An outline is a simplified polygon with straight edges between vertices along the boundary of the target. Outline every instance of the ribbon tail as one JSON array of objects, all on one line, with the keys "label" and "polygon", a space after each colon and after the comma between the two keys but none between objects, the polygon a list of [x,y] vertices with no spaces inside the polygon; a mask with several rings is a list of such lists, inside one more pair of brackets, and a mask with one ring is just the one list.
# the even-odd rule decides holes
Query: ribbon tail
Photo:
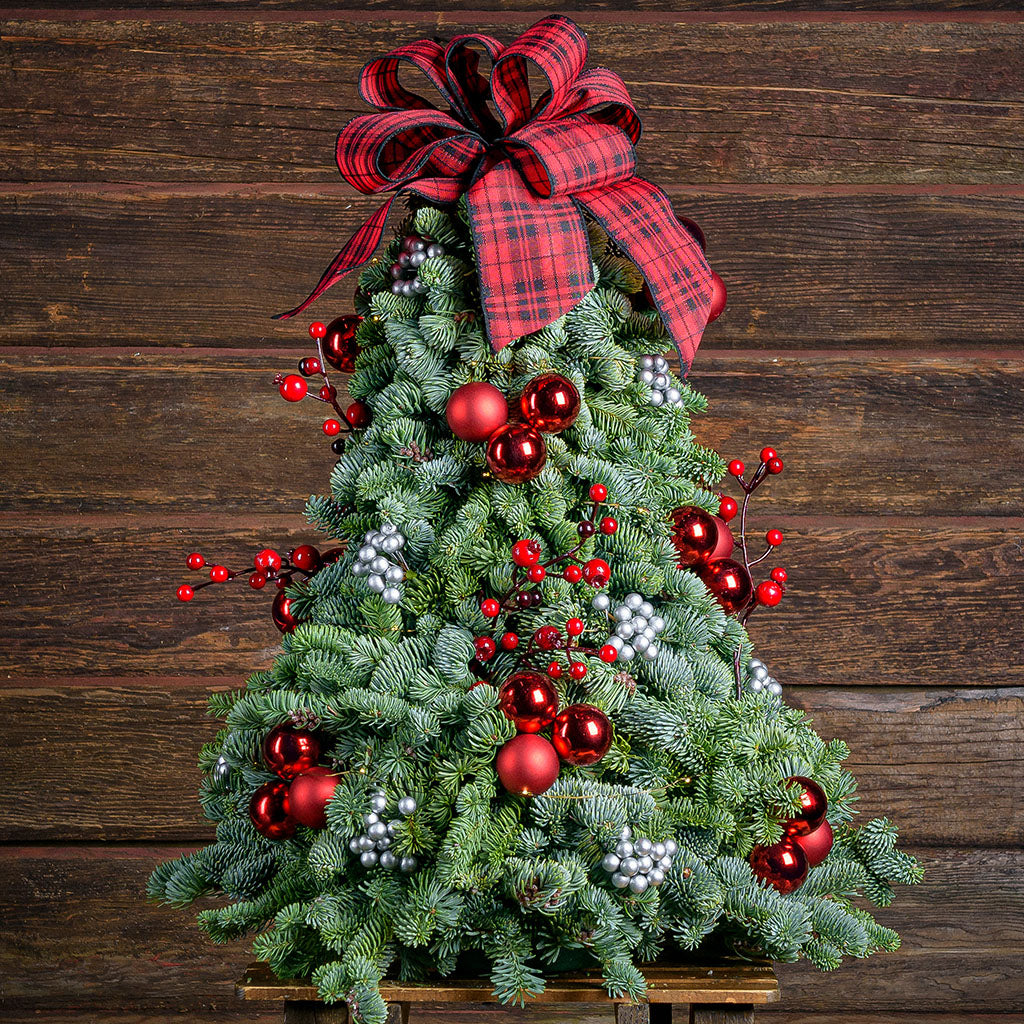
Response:
[{"label": "ribbon tail", "polygon": [[668,198],[660,188],[640,178],[632,178],[577,194],[573,197],[595,218],[608,235],[640,270],[648,284],[652,297],[679,354],[684,374],[690,369],[710,313],[711,297],[711,271],[697,242],[678,220]]},{"label": "ribbon tail", "polygon": [[303,311],[325,292],[350,272],[366,264],[373,255],[379,245],[391,206],[399,192],[390,198],[361,225],[349,239],[324,272],[319,281],[307,298],[291,310],[276,315],[273,319],[287,319]]}]

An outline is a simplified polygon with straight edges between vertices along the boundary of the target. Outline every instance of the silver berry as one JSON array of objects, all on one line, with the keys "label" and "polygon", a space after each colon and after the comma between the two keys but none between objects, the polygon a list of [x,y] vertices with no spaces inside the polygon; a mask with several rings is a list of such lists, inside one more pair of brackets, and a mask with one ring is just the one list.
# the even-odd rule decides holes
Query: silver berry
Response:
[{"label": "silver berry", "polygon": [[671,839],[665,840],[665,850],[667,855],[672,856],[678,852],[678,845],[675,840]]},{"label": "silver berry", "polygon": [[648,838],[644,837],[639,839],[635,844],[635,848],[638,853],[642,855],[645,855],[650,853],[653,847],[652,841]]},{"label": "silver berry", "polygon": [[652,870],[654,866],[654,861],[648,854],[639,858],[638,861],[639,866],[638,869],[641,874],[646,874]]},{"label": "silver berry", "polygon": [[418,805],[414,797],[407,796],[400,799],[397,806],[400,813],[404,816],[410,815],[416,811]]},{"label": "silver berry", "polygon": [[212,779],[221,786],[227,782],[230,775],[230,766],[225,757],[221,755],[216,762],[211,771]]},{"label": "silver berry", "polygon": [[665,876],[664,872],[658,868],[653,868],[647,875],[648,883],[653,887],[657,887],[664,883]]},{"label": "silver berry", "polygon": [[383,593],[386,588],[386,584],[383,576],[379,575],[370,575],[367,580],[367,584],[370,590],[376,593]]},{"label": "silver berry", "polygon": [[634,847],[632,843],[627,840],[622,840],[616,845],[614,854],[621,859],[632,857],[634,853]]},{"label": "silver berry", "polygon": [[388,587],[383,590],[381,594],[383,601],[387,604],[397,604],[401,601],[402,595],[398,589],[393,587]]},{"label": "silver berry", "polygon": [[598,593],[592,600],[592,607],[598,611],[606,611],[610,605],[610,599],[607,593]]},{"label": "silver berry", "polygon": [[624,600],[624,604],[632,611],[638,610],[643,602],[643,597],[639,593],[631,592],[626,597]]},{"label": "silver berry", "polygon": [[385,849],[379,856],[379,863],[381,867],[390,870],[395,867],[397,859],[393,853],[389,850]]},{"label": "silver berry", "polygon": [[368,852],[372,850],[375,844],[373,840],[367,835],[362,835],[358,837],[358,847],[361,852]]},{"label": "silver berry", "polygon": [[629,878],[621,873],[614,873],[611,877],[611,883],[614,887],[619,889],[626,888],[629,884]]},{"label": "silver berry", "polygon": [[[624,644],[618,653],[618,660],[625,662],[630,661],[635,657],[635,648],[628,644]],[[645,651],[645,656],[648,654]]]},{"label": "silver berry", "polygon": [[605,855],[601,863],[603,869],[607,872],[612,873],[617,872],[620,864],[620,858],[613,853]]},{"label": "silver berry", "polygon": [[352,853],[357,853],[361,852],[361,846],[359,841],[359,837],[353,837],[349,842],[349,848]]},{"label": "silver berry", "polygon": [[376,842],[387,836],[387,827],[384,822],[378,821],[369,826],[367,832],[368,836]]},{"label": "silver berry", "polygon": [[372,850],[364,851],[360,856],[360,863],[365,868],[370,868],[377,865],[379,857],[377,853]]},{"label": "silver berry", "polygon": [[399,865],[400,869],[403,873],[409,874],[416,870],[418,863],[415,857],[409,856],[401,858]]},{"label": "silver berry", "polygon": [[625,857],[622,861],[619,867],[620,872],[625,875],[631,877],[637,874],[639,867],[639,860],[635,857]]},{"label": "silver berry", "polygon": [[649,883],[648,878],[644,875],[637,875],[631,877],[629,881],[629,887],[632,892],[638,894],[642,893],[647,890]]}]

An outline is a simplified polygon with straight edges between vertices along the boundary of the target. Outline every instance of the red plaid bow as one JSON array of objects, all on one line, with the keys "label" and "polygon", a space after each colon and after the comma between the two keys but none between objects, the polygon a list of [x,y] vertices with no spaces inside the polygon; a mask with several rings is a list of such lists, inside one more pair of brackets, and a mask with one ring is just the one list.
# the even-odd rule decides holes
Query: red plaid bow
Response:
[{"label": "red plaid bow", "polygon": [[[587,211],[640,270],[687,369],[709,315],[711,274],[698,244],[676,218],[666,194],[633,173],[640,122],[621,77],[603,67],[584,71],[588,50],[585,33],[569,18],[549,15],[505,48],[489,35],[469,34],[455,38],[445,47],[428,39],[409,44],[367,64],[360,76],[361,97],[382,112],[354,118],[339,132],[336,150],[341,175],[360,192],[396,191],[347,241],[308,298],[284,317],[300,312],[347,273],[367,262],[378,246],[391,205],[403,191],[448,204],[466,193],[477,258],[480,292],[489,340],[496,350],[568,313],[595,284],[583,211]],[[401,85],[398,73],[404,63],[420,69],[450,108],[445,113]],[[527,74],[530,63],[546,77],[548,89],[532,102]],[[480,71],[476,45],[492,61],[489,81]]]}]

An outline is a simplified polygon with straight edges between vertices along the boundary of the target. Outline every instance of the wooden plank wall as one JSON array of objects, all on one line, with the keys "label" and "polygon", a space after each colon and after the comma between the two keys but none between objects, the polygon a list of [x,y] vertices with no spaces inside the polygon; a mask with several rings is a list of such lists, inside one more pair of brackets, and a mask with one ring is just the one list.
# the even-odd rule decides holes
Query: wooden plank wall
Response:
[{"label": "wooden plank wall", "polygon": [[[0,33],[0,174],[3,431],[0,528],[7,567],[0,652],[0,764],[9,796],[0,823],[0,970],[5,1020],[166,1024],[170,1020],[269,1020],[272,1013],[234,1005],[230,981],[247,959],[243,945],[212,948],[195,931],[191,914],[147,907],[141,889],[152,865],[209,837],[194,797],[196,749],[213,731],[203,700],[272,658],[277,638],[260,597],[174,603],[182,553],[197,547],[239,561],[258,541],[306,538],[299,512],[305,495],[322,487],[331,462],[310,421],[276,399],[268,381],[304,348],[300,327],[267,319],[299,296],[369,206],[340,185],[330,166],[334,132],[359,106],[353,82],[364,59],[403,40],[479,27],[509,39],[544,9],[578,10],[596,59],[621,71],[646,119],[643,165],[708,232],[711,258],[730,286],[729,311],[709,332],[692,375],[713,401],[698,434],[733,457],[772,441],[788,461],[761,513],[784,528],[792,596],[753,630],[791,700],[813,714],[821,732],[849,740],[865,813],[892,813],[928,869],[927,881],[880,915],[904,934],[903,950],[826,975],[786,966],[778,1024],[889,1021],[905,1024],[1009,1024],[1022,1010],[1024,667],[1020,642],[1024,556],[1024,372],[1021,286],[1024,253],[1024,32],[1017,0],[927,0],[535,3],[480,0],[472,11],[440,13],[426,0],[391,8],[380,2],[153,0],[112,11],[49,0],[7,14]],[[606,1009],[491,1012],[490,1021],[606,1020]],[[460,1020],[484,1020],[477,1008],[459,1008]]]}]

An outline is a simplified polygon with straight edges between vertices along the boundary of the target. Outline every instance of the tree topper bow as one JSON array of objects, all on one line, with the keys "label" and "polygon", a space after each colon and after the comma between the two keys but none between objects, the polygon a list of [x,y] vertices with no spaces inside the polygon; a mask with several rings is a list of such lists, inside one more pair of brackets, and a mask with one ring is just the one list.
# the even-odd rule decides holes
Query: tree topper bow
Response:
[{"label": "tree topper bow", "polygon": [[[621,77],[604,67],[584,71],[588,52],[586,35],[571,19],[548,15],[506,47],[485,34],[461,34],[445,46],[428,39],[405,45],[363,67],[359,85],[361,98],[382,112],[356,117],[339,132],[336,149],[338,168],[346,181],[363,193],[396,192],[348,240],[304,302],[281,317],[298,314],[344,275],[368,262],[379,244],[391,205],[404,191],[449,204],[465,193],[477,256],[480,291],[488,338],[495,350],[552,322],[575,306],[595,285],[583,209],[587,211],[642,273],[686,370],[692,361],[709,314],[711,272],[695,239],[678,221],[663,190],[633,174],[641,124]],[[403,87],[398,76],[403,63],[419,68],[449,106],[446,113]],[[547,90],[532,102],[527,71],[530,63],[547,79]],[[480,72],[477,45],[492,62],[489,80]]]}]

